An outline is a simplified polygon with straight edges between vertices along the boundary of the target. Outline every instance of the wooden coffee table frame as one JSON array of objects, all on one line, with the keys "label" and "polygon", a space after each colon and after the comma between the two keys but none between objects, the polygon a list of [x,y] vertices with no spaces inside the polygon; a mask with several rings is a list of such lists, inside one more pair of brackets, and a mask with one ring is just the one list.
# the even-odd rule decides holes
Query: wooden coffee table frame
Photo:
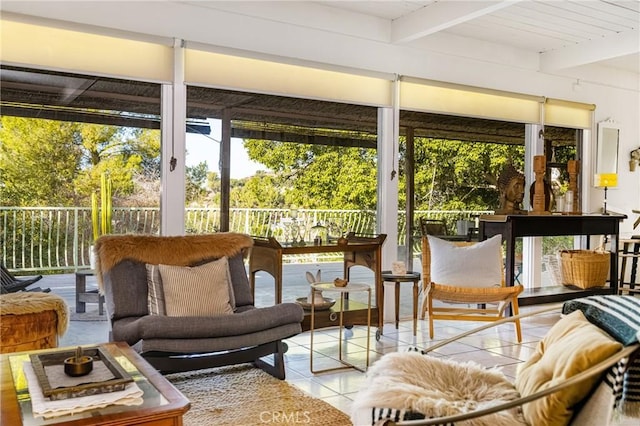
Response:
[{"label": "wooden coffee table frame", "polygon": [[[77,415],[69,416],[61,416],[47,421],[42,424],[61,424],[73,426],[88,425],[97,425],[124,426],[134,425],[157,426],[179,426],[183,425],[182,417],[190,408],[189,400],[139,355],[125,343],[121,342],[103,344],[113,357],[120,357],[124,355],[166,401],[160,405],[136,407],[124,407],[116,413],[112,412],[102,414],[100,409],[94,410],[91,416],[81,418]],[[10,357],[26,353],[28,352],[3,354],[0,358],[1,362],[0,415],[0,425],[23,425],[21,409],[18,401],[10,364]],[[27,353],[37,353],[52,352],[51,348]]]}]

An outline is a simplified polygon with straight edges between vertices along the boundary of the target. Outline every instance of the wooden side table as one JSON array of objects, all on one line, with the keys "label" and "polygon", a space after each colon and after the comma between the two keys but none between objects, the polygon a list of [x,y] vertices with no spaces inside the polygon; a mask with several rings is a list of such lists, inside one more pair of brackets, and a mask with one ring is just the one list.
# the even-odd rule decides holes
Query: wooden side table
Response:
[{"label": "wooden side table", "polygon": [[[422,276],[417,272],[409,271],[405,274],[399,275],[393,274],[392,271],[382,271],[382,278],[384,282],[391,282],[395,283],[395,326],[398,330],[399,320],[399,310],[400,288],[400,283],[405,282],[413,282],[413,335],[416,336],[417,332],[418,299],[419,286],[417,286]],[[384,300],[384,284],[383,282],[382,291],[382,300]]]},{"label": "wooden side table", "polygon": [[76,313],[86,313],[86,303],[98,303],[99,315],[103,315],[104,311],[104,295],[101,295],[97,289],[88,291],[86,289],[86,276],[92,276],[96,273],[92,270],[81,270],[75,272],[76,284],[75,282],[76,300]]}]

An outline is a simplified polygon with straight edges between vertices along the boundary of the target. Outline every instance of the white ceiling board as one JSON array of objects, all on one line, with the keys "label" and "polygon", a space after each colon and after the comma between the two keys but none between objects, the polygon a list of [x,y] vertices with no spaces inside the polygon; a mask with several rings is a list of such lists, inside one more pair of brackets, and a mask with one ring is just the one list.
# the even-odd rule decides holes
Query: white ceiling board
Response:
[{"label": "white ceiling board", "polygon": [[339,0],[337,1],[315,1],[311,3],[323,4],[343,10],[347,10],[367,15],[375,16],[381,18],[391,21],[400,18],[434,3],[436,3],[436,0],[418,1],[400,1],[396,0],[390,1],[347,1]]},{"label": "white ceiling board", "polygon": [[640,30],[636,29],[634,31],[630,31],[619,33],[603,38],[599,38],[560,49],[542,53],[540,65],[543,71],[569,68],[630,55],[637,53],[640,42]]},{"label": "white ceiling board", "polygon": [[506,7],[512,6],[515,2],[511,0],[509,1],[475,2],[466,1],[456,2],[437,2],[414,12],[394,20],[392,30],[392,43],[400,43],[415,40],[469,21],[496,11]]}]

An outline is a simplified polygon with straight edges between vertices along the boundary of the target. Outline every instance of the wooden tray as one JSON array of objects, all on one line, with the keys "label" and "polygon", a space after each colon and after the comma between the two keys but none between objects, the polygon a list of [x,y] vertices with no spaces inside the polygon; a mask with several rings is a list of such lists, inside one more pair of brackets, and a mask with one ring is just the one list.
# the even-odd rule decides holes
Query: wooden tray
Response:
[{"label": "wooden tray", "polygon": [[45,371],[45,366],[57,365],[64,366],[64,360],[75,355],[75,349],[30,355],[31,364],[36,375],[44,396],[52,400],[59,400],[124,390],[127,383],[133,382],[133,378],[120,365],[104,348],[98,346],[96,347],[83,348],[83,355],[89,356],[93,357],[94,361],[102,361],[105,365],[115,377],[114,379],[98,382],[81,384],[76,386],[52,388]]}]

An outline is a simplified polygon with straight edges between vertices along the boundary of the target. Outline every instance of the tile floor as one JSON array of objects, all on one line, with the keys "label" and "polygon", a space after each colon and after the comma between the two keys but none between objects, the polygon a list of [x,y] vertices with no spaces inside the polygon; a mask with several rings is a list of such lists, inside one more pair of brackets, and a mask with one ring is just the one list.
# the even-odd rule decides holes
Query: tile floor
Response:
[{"label": "tile floor", "polygon": [[[435,350],[434,355],[462,361],[473,360],[488,367],[499,366],[507,376],[513,377],[518,364],[528,357],[536,343],[559,318],[559,314],[552,313],[526,319],[522,322],[523,340],[521,344],[516,344],[515,330],[512,324],[502,325],[465,338]],[[310,372],[310,333],[306,332],[287,340],[289,348],[286,356],[287,381],[342,410],[349,413],[351,401],[362,385],[365,373],[352,369],[315,374]],[[435,340],[428,339],[428,323],[419,319],[417,336],[413,336],[411,314],[411,285],[401,287],[401,321],[397,330],[392,323],[384,325],[380,340],[376,341],[376,327],[371,327],[370,346],[370,364],[387,353],[406,350],[410,346],[424,348],[481,324],[478,323],[455,321],[436,321]],[[72,312],[72,319],[67,333],[61,340],[60,346],[69,346],[107,341],[109,328],[107,321],[98,320],[97,304],[87,304],[87,314],[75,314],[75,298],[74,275],[46,276],[40,283],[41,287],[51,287],[53,293],[61,295],[68,303]],[[338,328],[318,330],[314,335],[314,368],[319,369],[340,366],[338,360]],[[364,366],[366,357],[366,327],[355,326],[344,333],[343,340],[344,359],[354,364]],[[299,279],[289,288],[289,281],[285,280],[290,299],[307,294],[308,284],[304,278],[304,270],[316,271],[315,266],[306,265],[290,273]],[[261,283],[259,276],[256,294],[257,305],[273,303],[273,280]],[[322,265],[323,270],[328,269],[325,279],[333,278],[334,272],[338,277],[339,268]],[[525,312],[540,309],[537,307],[520,309]],[[95,285],[94,280],[88,279],[88,286]],[[362,280],[370,278],[363,272]]]}]

